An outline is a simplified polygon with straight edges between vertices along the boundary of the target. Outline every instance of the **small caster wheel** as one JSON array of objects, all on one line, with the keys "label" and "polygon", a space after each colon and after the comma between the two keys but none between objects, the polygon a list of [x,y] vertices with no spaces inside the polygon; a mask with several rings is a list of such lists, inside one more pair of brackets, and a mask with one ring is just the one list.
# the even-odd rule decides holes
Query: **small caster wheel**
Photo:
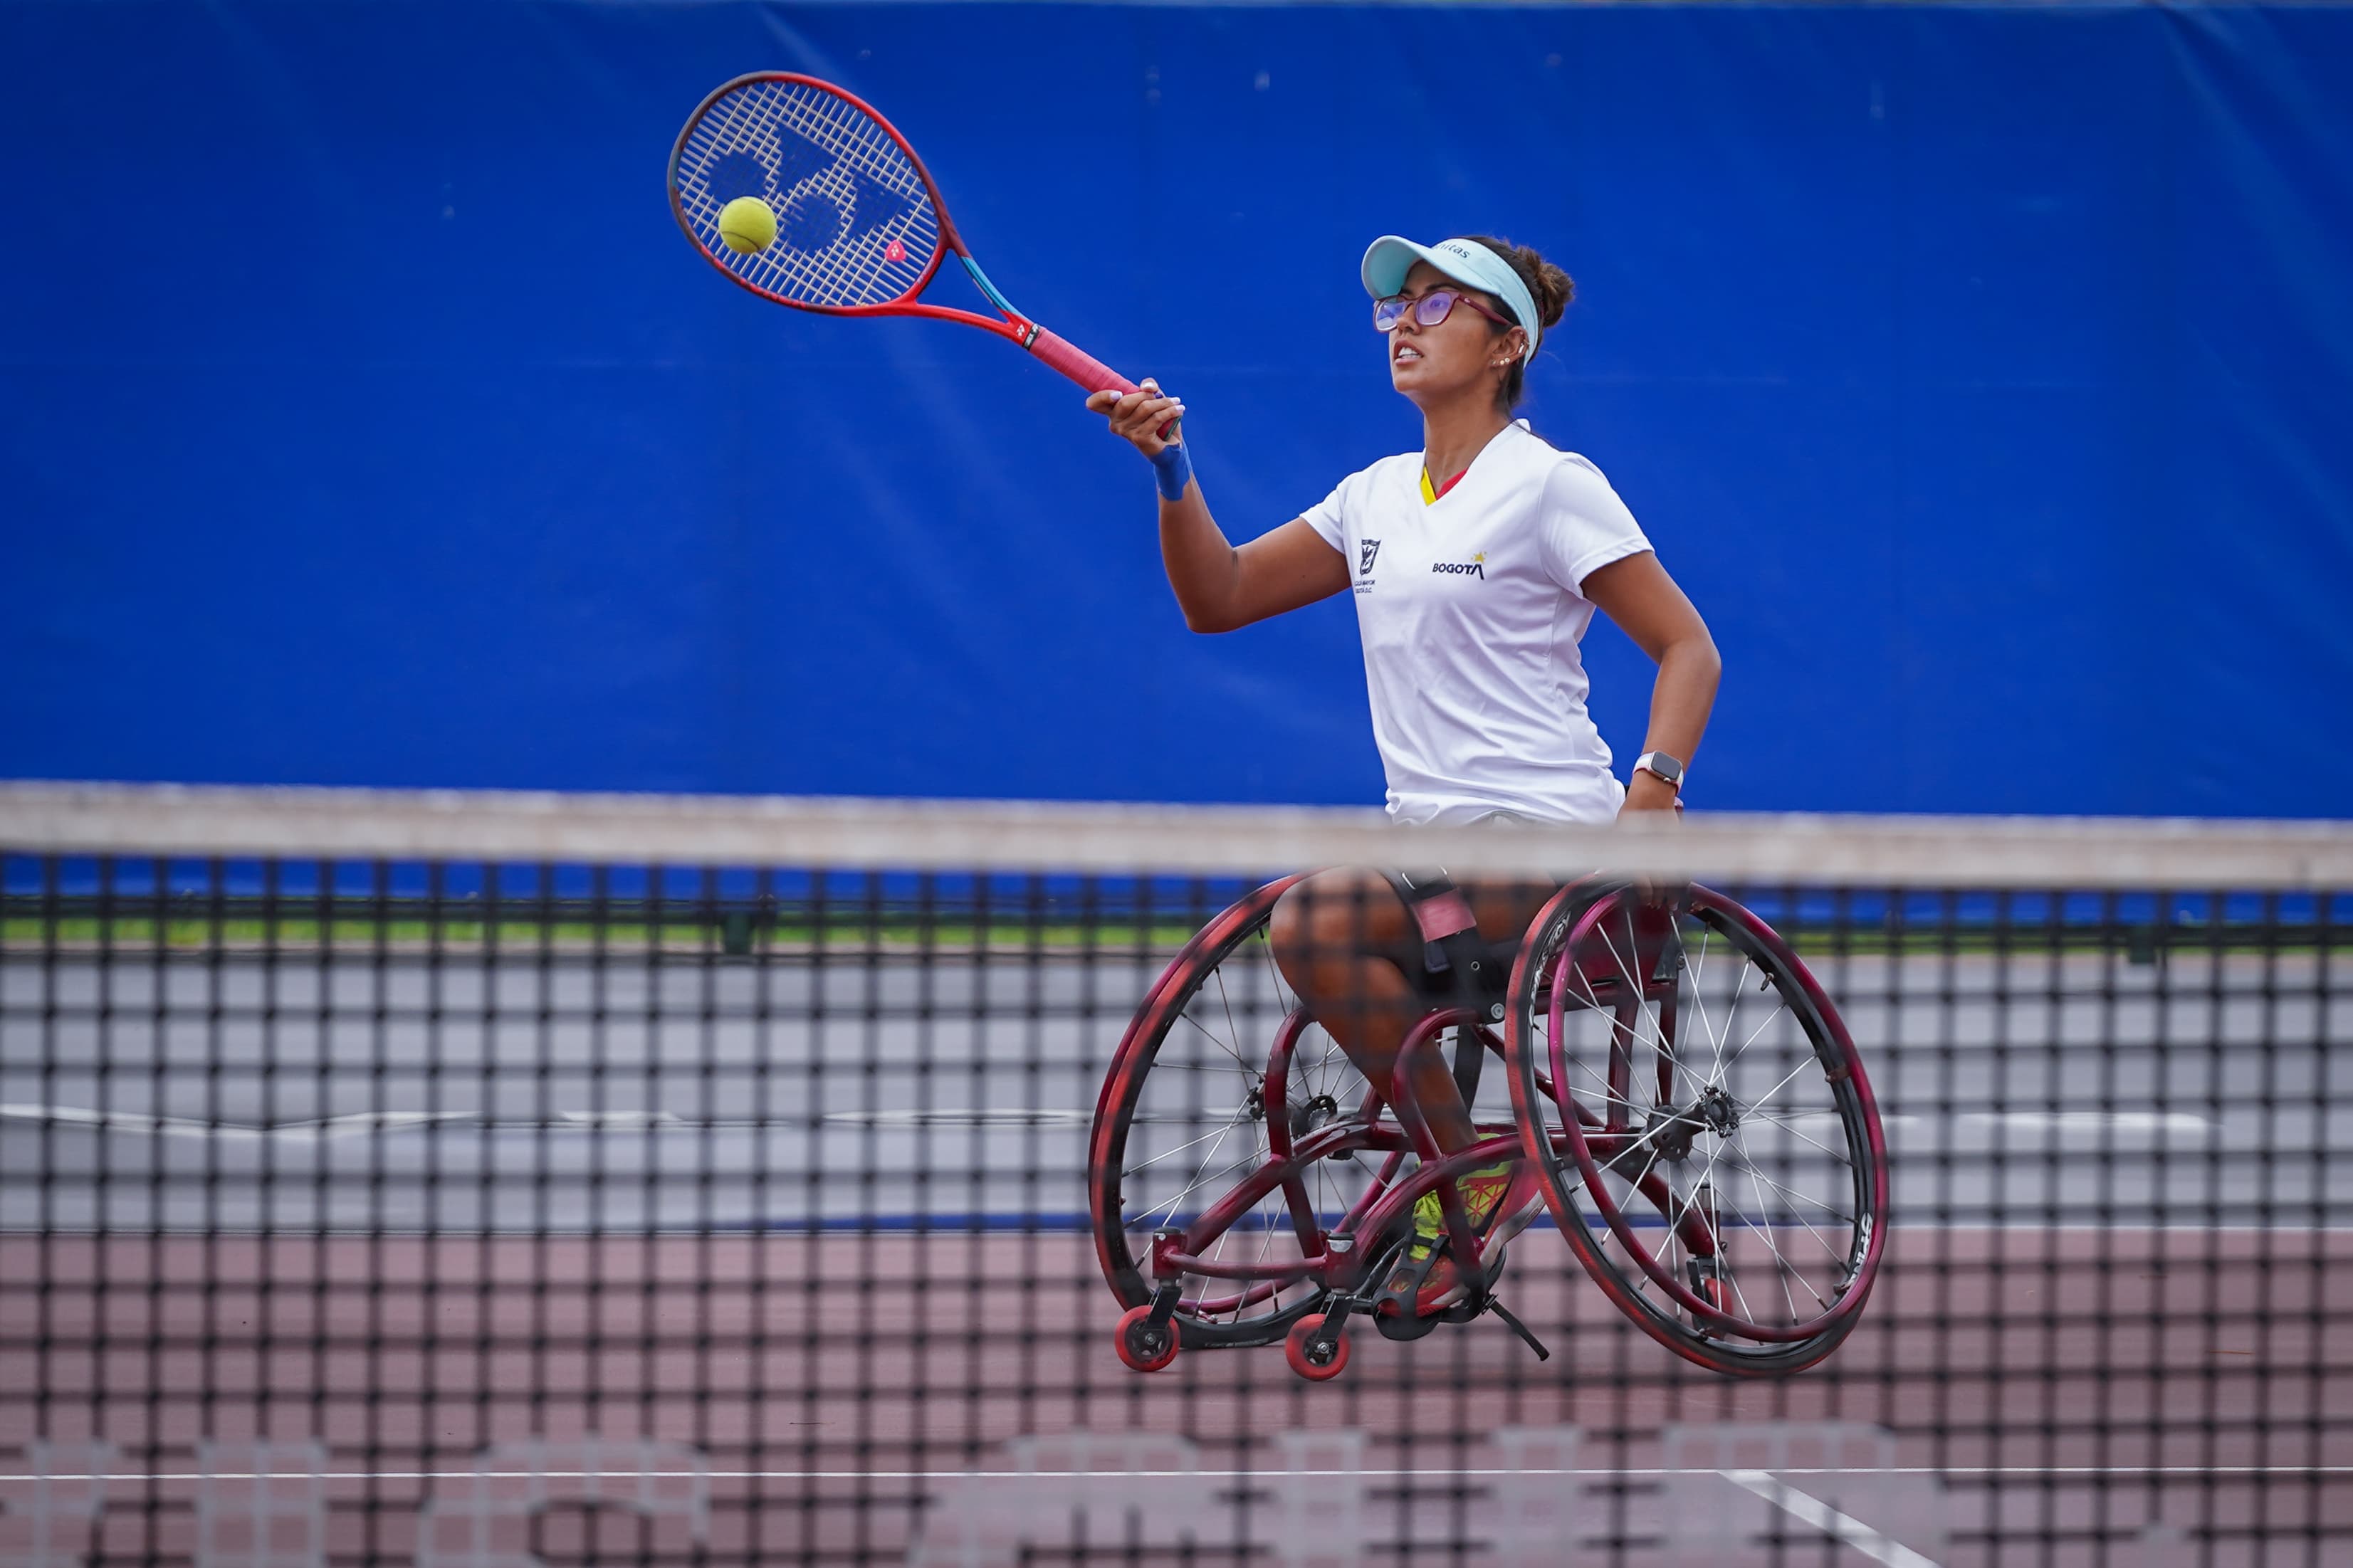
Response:
[{"label": "small caster wheel", "polygon": [[1152,1373],[1164,1369],[1174,1362],[1179,1351],[1178,1329],[1173,1321],[1155,1326],[1151,1323],[1152,1307],[1145,1305],[1132,1308],[1120,1319],[1115,1332],[1115,1344],[1119,1359],[1131,1369],[1140,1373]]},{"label": "small caster wheel", "polygon": [[1343,1373],[1349,1359],[1349,1344],[1345,1331],[1335,1331],[1327,1342],[1320,1336],[1326,1318],[1321,1313],[1305,1316],[1292,1328],[1285,1341],[1285,1358],[1294,1373],[1312,1381],[1328,1381]]}]

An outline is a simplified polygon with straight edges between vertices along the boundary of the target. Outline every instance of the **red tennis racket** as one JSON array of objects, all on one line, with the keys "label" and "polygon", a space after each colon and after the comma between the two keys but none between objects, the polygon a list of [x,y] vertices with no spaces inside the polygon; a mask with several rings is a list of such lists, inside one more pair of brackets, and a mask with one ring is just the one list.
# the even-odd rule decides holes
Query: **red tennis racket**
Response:
[{"label": "red tennis racket", "polygon": [[[669,193],[676,220],[702,255],[733,281],[766,300],[800,310],[846,316],[916,316],[955,321],[1005,337],[1089,391],[1136,392],[1134,384],[1014,309],[976,264],[960,238],[935,184],[906,139],[867,104],[839,87],[797,73],[759,72],[740,77],[717,89],[693,111],[676,141],[670,162]],[[728,202],[748,195],[765,202],[777,218],[777,237],[763,250],[738,254],[719,235],[720,214]],[[950,251],[1002,319],[917,300]]]}]

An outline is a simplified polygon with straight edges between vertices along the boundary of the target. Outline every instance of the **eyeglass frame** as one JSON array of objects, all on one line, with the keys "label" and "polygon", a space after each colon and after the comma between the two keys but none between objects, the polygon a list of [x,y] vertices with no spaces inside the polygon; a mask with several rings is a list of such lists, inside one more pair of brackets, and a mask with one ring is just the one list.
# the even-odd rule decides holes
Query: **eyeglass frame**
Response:
[{"label": "eyeglass frame", "polygon": [[[1381,319],[1383,308],[1394,302],[1409,302],[1418,327],[1434,328],[1443,323],[1456,303],[1466,305],[1495,324],[1508,331],[1521,324],[1479,302],[1461,289],[1439,287],[1419,295],[1409,295],[1402,292],[1377,300],[1374,304],[1374,321],[1377,331],[1386,333],[1394,331],[1402,322],[1408,311],[1401,306],[1392,320],[1384,324]],[[1441,298],[1449,301],[1435,321],[1423,321],[1421,312],[1423,302]]]}]

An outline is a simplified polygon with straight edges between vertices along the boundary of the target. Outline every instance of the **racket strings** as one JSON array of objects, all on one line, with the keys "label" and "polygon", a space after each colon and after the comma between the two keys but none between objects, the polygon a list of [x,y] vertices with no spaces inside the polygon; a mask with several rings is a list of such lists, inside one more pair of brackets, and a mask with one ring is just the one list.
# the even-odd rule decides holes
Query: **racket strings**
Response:
[{"label": "racket strings", "polygon": [[[798,83],[757,79],[723,95],[708,108],[685,138],[678,165],[677,189],[682,211],[705,250],[746,283],[793,302],[834,307],[881,304],[904,297],[922,281],[940,245],[939,226],[927,188],[908,153],[880,122],[833,93]],[[777,214],[779,237],[765,249],[746,255],[732,251],[719,237],[718,216],[728,201],[745,195],[759,196]]]}]

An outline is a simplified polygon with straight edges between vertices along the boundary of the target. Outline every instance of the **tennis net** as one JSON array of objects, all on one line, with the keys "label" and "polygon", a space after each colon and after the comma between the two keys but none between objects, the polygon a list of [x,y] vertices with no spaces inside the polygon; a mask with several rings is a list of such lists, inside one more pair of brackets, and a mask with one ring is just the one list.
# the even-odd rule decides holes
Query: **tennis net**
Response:
[{"label": "tennis net", "polygon": [[[2322,1563],[2353,1559],[2353,1005],[2347,996],[2353,831],[2332,826],[1729,817],[1617,830],[1396,830],[1360,812],[717,800],[0,784],[0,1563]],[[1405,940],[1445,1007],[1409,1081],[1450,1084],[1488,1152],[1413,1194],[1437,1125],[1330,1035],[1381,1026],[1362,995],[1345,1020],[1299,1010],[1313,966],[1396,949],[1403,905],[1379,879],[1260,890],[1304,867],[1408,865],[1525,894],[1533,921],[1507,982],[1469,972],[1514,955],[1422,928]],[[1500,1270],[1458,1269],[1463,1297],[1432,1319],[1380,1297],[1409,1265],[1469,1253],[1529,1215]]]}]

